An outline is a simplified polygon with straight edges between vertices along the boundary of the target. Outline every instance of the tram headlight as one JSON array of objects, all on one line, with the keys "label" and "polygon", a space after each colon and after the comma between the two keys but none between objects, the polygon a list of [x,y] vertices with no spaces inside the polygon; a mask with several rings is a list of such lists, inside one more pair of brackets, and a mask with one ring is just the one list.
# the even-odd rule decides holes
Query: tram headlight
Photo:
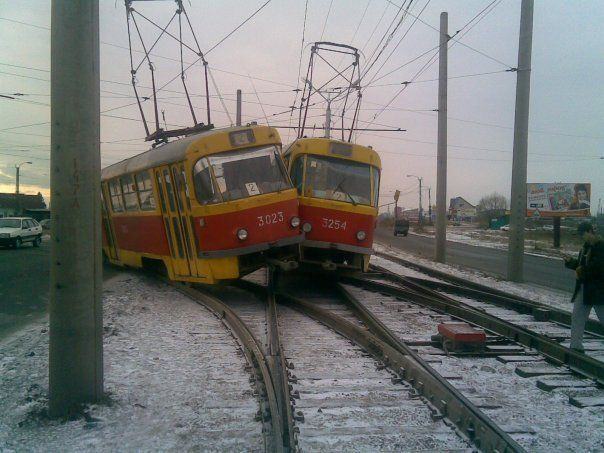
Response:
[{"label": "tram headlight", "polygon": [[366,233],[363,231],[361,230],[357,232],[356,236],[359,241],[361,241],[365,240],[366,236]]},{"label": "tram headlight", "polygon": [[309,223],[307,222],[303,224],[302,228],[303,232],[308,233],[312,230],[312,225]]},{"label": "tram headlight", "polygon": [[290,223],[293,228],[295,228],[299,227],[300,223],[300,218],[296,216],[295,216],[291,218]]},{"label": "tram headlight", "polygon": [[242,228],[237,231],[237,235],[238,239],[242,241],[246,240],[248,236],[248,231],[243,228]]}]

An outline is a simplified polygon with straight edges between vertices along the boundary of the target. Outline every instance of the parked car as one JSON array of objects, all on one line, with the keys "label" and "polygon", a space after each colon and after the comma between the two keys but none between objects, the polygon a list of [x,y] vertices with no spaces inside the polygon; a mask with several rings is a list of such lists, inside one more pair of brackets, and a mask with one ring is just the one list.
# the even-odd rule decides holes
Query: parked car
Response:
[{"label": "parked car", "polygon": [[39,222],[43,229],[44,230],[50,230],[51,226],[51,220],[49,219],[44,219]]},{"label": "parked car", "polygon": [[397,235],[401,234],[404,236],[408,236],[409,226],[409,220],[407,219],[397,219],[395,220],[394,231],[394,236],[399,236]]},{"label": "parked car", "polygon": [[510,227],[509,228],[509,224],[507,225],[501,226],[500,229],[502,231],[509,231]]},{"label": "parked car", "polygon": [[0,246],[11,246],[18,248],[27,242],[31,242],[34,247],[40,247],[43,228],[36,220],[28,217],[7,217],[5,218],[0,218]]}]

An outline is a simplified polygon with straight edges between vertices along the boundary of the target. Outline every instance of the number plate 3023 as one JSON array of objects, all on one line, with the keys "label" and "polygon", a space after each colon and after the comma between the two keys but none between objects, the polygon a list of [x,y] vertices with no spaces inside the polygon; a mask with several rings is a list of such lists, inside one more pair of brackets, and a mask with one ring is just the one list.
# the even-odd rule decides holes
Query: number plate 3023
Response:
[{"label": "number plate 3023", "polygon": [[264,226],[284,222],[284,215],[282,211],[271,213],[259,216],[257,216],[258,224],[259,228]]}]

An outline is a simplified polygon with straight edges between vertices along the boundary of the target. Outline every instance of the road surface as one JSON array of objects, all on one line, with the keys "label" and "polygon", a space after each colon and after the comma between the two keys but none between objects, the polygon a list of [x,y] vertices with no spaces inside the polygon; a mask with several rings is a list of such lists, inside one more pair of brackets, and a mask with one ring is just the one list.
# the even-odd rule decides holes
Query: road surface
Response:
[{"label": "road surface", "polygon": [[[507,251],[476,246],[455,242],[447,241],[447,263],[476,269],[496,276],[505,279],[507,272]],[[574,288],[574,273],[565,268],[561,260],[525,254],[524,263],[525,282],[571,292]],[[434,238],[412,235],[394,237],[391,229],[377,228],[375,238],[384,244],[430,259],[434,258]]]},{"label": "road surface", "polygon": [[[22,327],[38,317],[47,313],[49,297],[50,240],[45,239],[37,249],[27,242],[19,249],[0,247],[0,338]],[[110,273],[116,271],[107,267],[104,271],[104,278],[108,278]]]}]

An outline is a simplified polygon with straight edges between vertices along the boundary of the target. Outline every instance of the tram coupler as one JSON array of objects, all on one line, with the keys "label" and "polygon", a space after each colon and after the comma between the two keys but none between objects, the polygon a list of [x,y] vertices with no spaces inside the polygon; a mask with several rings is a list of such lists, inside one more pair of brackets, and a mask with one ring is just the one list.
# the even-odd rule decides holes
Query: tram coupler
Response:
[{"label": "tram coupler", "polygon": [[324,270],[330,271],[334,271],[337,269],[337,265],[331,261],[327,260],[329,261],[323,261],[321,265]]},{"label": "tram coupler", "polygon": [[290,271],[294,270],[298,268],[298,262],[296,261],[290,260],[288,261],[271,258],[267,259],[267,264],[275,268],[278,268],[283,271]]}]

